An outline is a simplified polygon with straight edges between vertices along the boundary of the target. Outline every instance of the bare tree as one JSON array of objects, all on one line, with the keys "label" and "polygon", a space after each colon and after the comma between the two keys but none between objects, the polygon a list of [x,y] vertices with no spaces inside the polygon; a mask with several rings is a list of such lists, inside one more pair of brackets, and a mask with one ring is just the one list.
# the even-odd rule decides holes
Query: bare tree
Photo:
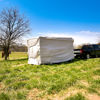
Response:
[{"label": "bare tree", "polygon": [[4,50],[4,56],[6,61],[9,55],[9,52],[10,48],[16,41],[17,40],[21,37],[25,35],[26,34],[28,34],[30,30],[29,25],[29,21],[27,20],[26,19],[22,14],[22,16],[20,15],[18,10],[15,8],[10,8],[6,9],[3,9],[1,13],[0,14],[0,44],[2,47],[3,52]]}]

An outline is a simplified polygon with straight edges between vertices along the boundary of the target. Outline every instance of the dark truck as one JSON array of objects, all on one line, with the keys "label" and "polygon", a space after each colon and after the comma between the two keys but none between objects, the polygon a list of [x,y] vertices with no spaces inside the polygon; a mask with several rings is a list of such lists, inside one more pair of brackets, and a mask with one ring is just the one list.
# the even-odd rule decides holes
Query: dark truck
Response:
[{"label": "dark truck", "polygon": [[100,57],[100,45],[95,44],[91,45],[93,44],[89,45],[83,45],[81,49],[74,49],[75,58],[84,58],[89,59],[91,57]]}]

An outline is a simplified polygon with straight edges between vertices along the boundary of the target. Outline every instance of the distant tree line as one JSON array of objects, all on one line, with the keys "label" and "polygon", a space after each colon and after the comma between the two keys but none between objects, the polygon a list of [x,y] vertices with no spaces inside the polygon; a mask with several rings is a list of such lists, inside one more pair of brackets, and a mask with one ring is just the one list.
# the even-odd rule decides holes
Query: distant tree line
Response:
[{"label": "distant tree line", "polygon": [[[15,52],[27,52],[28,50],[27,51],[27,46],[25,45],[16,45],[18,44],[11,46],[10,51]],[[0,51],[3,51],[1,47],[0,45]]]}]

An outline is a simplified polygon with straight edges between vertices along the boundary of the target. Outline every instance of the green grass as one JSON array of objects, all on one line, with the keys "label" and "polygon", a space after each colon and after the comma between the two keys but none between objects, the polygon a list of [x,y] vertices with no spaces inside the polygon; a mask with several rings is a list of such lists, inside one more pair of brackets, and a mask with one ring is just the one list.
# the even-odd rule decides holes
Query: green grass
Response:
[{"label": "green grass", "polygon": [[[9,58],[11,60],[15,60],[21,58],[19,59],[23,59],[27,58],[27,53],[25,52],[11,52],[11,54]],[[4,58],[1,58],[2,53],[0,51],[0,60],[4,60]]]},{"label": "green grass", "polygon": [[[26,53],[18,52],[20,53],[16,52],[11,54],[9,59],[8,61],[4,61],[4,60],[0,58],[0,100],[33,100],[33,98],[38,99],[43,99],[45,98],[53,100],[54,96],[56,99],[55,94],[60,98],[60,97],[64,97],[65,99],[66,100],[85,100],[85,96],[88,94],[90,94],[94,93],[97,95],[99,95],[100,89],[100,58],[84,60],[76,59],[71,62],[61,63],[62,64],[43,65],[28,65],[27,62],[27,55]],[[72,92],[70,97],[67,98],[67,94],[71,93],[69,92]],[[78,94],[73,93],[74,89],[76,91],[77,89],[78,93]],[[83,97],[83,94],[87,94],[85,95]],[[79,99],[74,99],[77,98]]]},{"label": "green grass", "polygon": [[65,99],[66,100],[86,100],[86,99],[82,94],[78,93],[75,95]]},{"label": "green grass", "polygon": [[0,100],[10,100],[10,96],[9,98],[8,94],[2,93],[0,95]]}]

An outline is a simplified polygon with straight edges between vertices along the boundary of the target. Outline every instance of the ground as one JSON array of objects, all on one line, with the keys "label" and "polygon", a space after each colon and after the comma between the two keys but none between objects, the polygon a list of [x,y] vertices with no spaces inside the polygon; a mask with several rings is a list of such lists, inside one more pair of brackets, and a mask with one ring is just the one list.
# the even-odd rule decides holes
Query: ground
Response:
[{"label": "ground", "polygon": [[[45,65],[28,65],[27,62],[28,61],[27,57],[27,53],[17,52],[18,53],[14,52],[16,53],[12,53],[8,61],[4,61],[0,56],[0,100],[100,100],[100,58],[95,58],[86,60],[78,59],[74,59],[73,61],[59,64]],[[1,57],[1,52],[0,55]]]}]

